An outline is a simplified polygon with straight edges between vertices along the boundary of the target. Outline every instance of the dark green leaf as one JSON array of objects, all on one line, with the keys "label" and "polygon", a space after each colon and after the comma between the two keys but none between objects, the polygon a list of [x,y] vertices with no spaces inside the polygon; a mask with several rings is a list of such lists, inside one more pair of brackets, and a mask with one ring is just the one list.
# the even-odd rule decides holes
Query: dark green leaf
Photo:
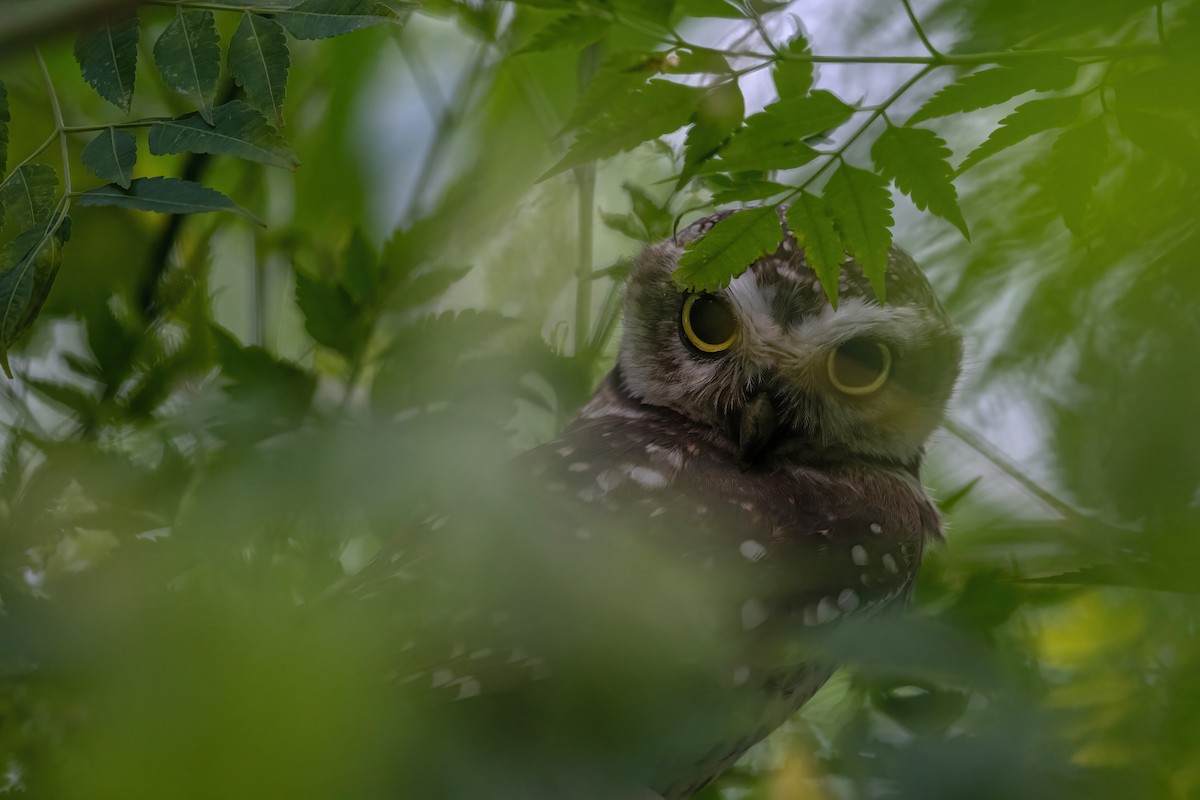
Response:
[{"label": "dark green leaf", "polygon": [[795,168],[807,163],[816,157],[816,152],[802,141],[806,137],[835,128],[849,119],[854,110],[828,91],[817,91],[808,96],[788,98],[768,106],[761,112],[746,119],[745,124],[718,153],[718,159],[709,161],[702,171],[763,171]]},{"label": "dark green leaf", "polygon": [[189,98],[206,122],[213,124],[212,107],[220,75],[220,54],[219,36],[212,11],[180,11],[156,42],[154,49],[155,60],[164,81],[171,89]]},{"label": "dark green leaf", "polygon": [[1086,213],[1097,184],[1104,169],[1108,154],[1109,140],[1104,117],[1097,117],[1083,124],[1065,131],[1058,137],[1053,149],[1052,164],[1049,187],[1068,228],[1077,235],[1081,234]]},{"label": "dark green leaf", "polygon": [[384,275],[380,259],[361,228],[356,227],[341,255],[342,283],[354,302],[362,306],[366,306],[382,302]]},{"label": "dark green leaf", "polygon": [[895,182],[896,188],[911,198],[917,209],[926,210],[952,223],[969,239],[968,229],[959,207],[957,194],[953,181],[953,171],[947,159],[952,154],[943,140],[932,131],[918,128],[902,128],[889,125],[872,147],[872,156],[879,171],[884,177]]},{"label": "dark green leaf", "polygon": [[626,18],[639,18],[659,26],[668,26],[675,4],[675,0],[610,0],[613,7],[620,16]]},{"label": "dark green leaf", "polygon": [[220,192],[193,182],[180,179],[164,177],[134,179],[127,190],[113,184],[91,190],[80,195],[77,201],[80,206],[111,206],[167,214],[202,213],[220,211],[232,212],[260,225],[262,224],[256,217],[238,206]]},{"label": "dark green leaf", "polygon": [[8,351],[33,322],[48,294],[61,261],[61,248],[70,235],[70,220],[64,217],[49,220],[36,228],[25,231],[9,242],[0,253],[0,349],[0,365],[8,377],[13,378],[7,356]]},{"label": "dark green leaf", "polygon": [[627,94],[620,107],[606,109],[605,113],[590,121],[579,133],[566,156],[542,176],[542,180],[572,167],[632,149],[644,142],[677,130],[689,121],[703,93],[702,89],[663,80],[653,80]]},{"label": "dark green leaf", "polygon": [[734,203],[764,200],[790,190],[787,186],[773,181],[761,180],[736,180],[720,175],[713,175],[708,180],[713,184],[713,192],[712,203],[717,206]]},{"label": "dark green leaf", "polygon": [[732,3],[727,0],[680,0],[679,4],[686,15],[694,17],[714,17],[732,19],[744,19],[746,15],[745,11],[738,7],[736,3]]},{"label": "dark green leaf", "polygon": [[371,330],[372,321],[363,314],[361,308],[343,286],[297,270],[295,277],[296,283],[296,302],[305,318],[305,328],[314,341],[341,354],[348,359],[353,359],[365,346]]},{"label": "dark green leaf", "polygon": [[82,152],[82,160],[85,166],[99,178],[119,185],[128,190],[132,179],[132,174],[137,158],[137,150],[136,137],[128,131],[109,127],[103,131],[86,145]]},{"label": "dark green leaf", "polygon": [[515,54],[549,51],[559,49],[577,49],[585,47],[604,37],[611,26],[608,22],[587,15],[566,15],[552,22],[534,33],[528,42],[517,50]]},{"label": "dark green leaf", "polygon": [[1036,134],[1055,128],[1064,127],[1074,122],[1080,114],[1082,97],[1078,96],[1065,97],[1030,101],[1017,107],[1014,112],[1001,120],[1000,125],[978,148],[970,153],[956,171],[961,174],[985,159]]},{"label": "dark green leaf", "polygon": [[34,163],[21,166],[8,177],[0,191],[0,200],[3,204],[8,220],[15,223],[20,231],[44,225],[50,218],[57,201],[58,177],[54,169],[47,165]]},{"label": "dark green leaf", "polygon": [[736,211],[719,222],[701,238],[689,243],[672,276],[676,284],[682,288],[697,291],[712,291],[724,286],[743,272],[759,259],[774,252],[782,241],[784,233],[776,207],[765,206]]},{"label": "dark green leaf", "polygon": [[742,124],[744,115],[744,99],[737,81],[733,80],[715,86],[702,96],[693,117],[693,124],[687,135],[684,151],[684,165],[679,178],[678,186],[682,186],[704,162],[713,156]]},{"label": "dark green leaf", "polygon": [[[814,79],[813,62],[789,59],[785,57],[775,63],[772,74],[777,91],[781,99],[807,95],[812,87]],[[807,56],[811,55],[811,49],[808,41],[803,32],[799,31],[796,35],[781,51],[782,55]]]},{"label": "dark green leaf", "polygon": [[1003,66],[972,73],[938,91],[906,123],[911,125],[931,119],[961,112],[975,110],[999,104],[1030,91],[1051,91],[1064,89],[1075,83],[1078,67],[1078,63],[1066,59],[1046,57],[1029,59],[1012,66]]},{"label": "dark green leaf", "polygon": [[250,104],[269,117],[279,129],[284,125],[283,107],[290,64],[290,56],[284,29],[275,20],[255,14],[245,13],[231,39],[228,54],[228,68],[236,83],[243,89]]},{"label": "dark green leaf", "polygon": [[838,302],[838,279],[845,256],[842,241],[824,200],[807,192],[803,192],[791,203],[786,212],[786,219],[799,244],[803,248],[806,263],[815,273],[835,310]]},{"label": "dark green leaf", "polygon": [[[8,124],[11,120],[9,108],[7,88],[3,81],[0,81],[0,179],[7,173],[7,160],[9,139]],[[0,216],[0,226],[4,218]]]},{"label": "dark green leaf", "polygon": [[1121,133],[1136,146],[1158,158],[1173,161],[1190,170],[1200,165],[1200,143],[1190,130],[1175,119],[1166,115],[1122,107],[1117,110],[1117,119]]},{"label": "dark green leaf", "polygon": [[874,173],[842,163],[831,177],[824,190],[824,198],[831,214],[841,233],[845,249],[854,255],[871,283],[880,302],[886,301],[886,289],[884,279],[891,243],[891,228],[893,221],[890,213],[893,205],[886,181]]},{"label": "dark green leaf", "polygon": [[125,111],[129,111],[134,93],[139,33],[139,23],[136,14],[121,17],[107,18],[96,27],[82,30],[75,41],[74,53],[84,79],[103,97]]},{"label": "dark green leaf", "polygon": [[306,0],[294,8],[275,13],[275,19],[294,36],[300,39],[319,39],[332,37],[383,23],[400,21],[399,15],[387,6],[374,0]]},{"label": "dark green leaf", "polygon": [[236,100],[212,109],[212,124],[196,116],[157,122],[150,129],[148,138],[150,152],[158,156],[184,152],[226,154],[256,162],[295,170],[299,162],[267,120],[254,108],[241,101]]}]

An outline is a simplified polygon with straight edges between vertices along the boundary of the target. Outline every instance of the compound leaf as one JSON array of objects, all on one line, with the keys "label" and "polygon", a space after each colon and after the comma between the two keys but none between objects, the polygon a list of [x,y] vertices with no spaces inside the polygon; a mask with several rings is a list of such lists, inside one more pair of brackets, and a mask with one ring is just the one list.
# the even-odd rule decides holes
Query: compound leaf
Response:
[{"label": "compound leaf", "polygon": [[762,257],[776,251],[782,241],[784,232],[775,206],[763,206],[735,211],[717,223],[702,237],[688,244],[672,276],[676,284],[682,288],[697,291],[712,291],[726,285]]},{"label": "compound leaf", "polygon": [[702,172],[764,171],[796,168],[816,158],[816,152],[802,140],[806,137],[835,128],[850,118],[855,110],[827,91],[818,91],[806,96],[787,98],[768,106],[761,112],[746,119],[745,124],[718,152],[717,158],[706,163]]},{"label": "compound leaf", "polygon": [[15,222],[19,230],[25,231],[45,224],[51,217],[56,204],[58,185],[58,176],[54,169],[47,165],[34,163],[21,166],[10,175],[0,191],[0,198],[9,220]]},{"label": "compound leaf", "polygon": [[773,68],[772,75],[776,89],[781,99],[807,95],[813,86],[814,76],[814,67],[812,62],[786,58],[790,55],[807,56],[812,54],[808,40],[801,30],[780,52],[784,57],[777,61]]}]

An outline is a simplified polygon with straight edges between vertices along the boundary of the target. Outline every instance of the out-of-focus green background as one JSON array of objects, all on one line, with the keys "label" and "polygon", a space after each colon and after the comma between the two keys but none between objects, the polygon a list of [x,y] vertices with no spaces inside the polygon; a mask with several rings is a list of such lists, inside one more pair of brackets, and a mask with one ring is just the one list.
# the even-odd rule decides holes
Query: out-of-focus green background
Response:
[{"label": "out-of-focus green background", "polygon": [[[862,110],[854,122],[809,142],[870,170],[872,141],[885,124],[903,125],[935,92],[975,70],[1019,67],[1010,50],[1037,50],[1077,62],[1077,80],[924,122],[948,143],[954,167],[991,135],[1017,142],[954,178],[971,240],[895,191],[893,238],[924,266],[968,342],[964,373],[945,428],[932,442],[925,477],[945,506],[947,541],[928,556],[910,615],[869,625],[831,644],[844,667],[804,710],[702,795],[706,798],[1188,798],[1200,795],[1200,632],[1197,627],[1200,412],[1200,3],[1111,0],[920,2],[478,2],[434,0],[384,23],[320,41],[292,40],[283,134],[302,166],[290,172],[219,155],[150,155],[141,131],[136,176],[189,176],[223,192],[266,224],[211,214],[176,219],[114,208],[75,208],[60,271],[38,320],[8,355],[17,377],[1,384],[0,573],[0,795],[55,798],[521,797],[530,771],[590,776],[596,788],[644,771],[646,755],[703,727],[704,709],[688,708],[689,669],[724,652],[673,621],[714,594],[644,552],[618,583],[587,554],[536,533],[571,510],[535,505],[511,477],[510,458],[556,433],[611,365],[620,329],[616,303],[625,262],[640,246],[709,211],[720,184],[700,179],[674,192],[687,140],[679,131],[539,182],[580,128],[621,105],[619,92],[572,121],[581,88],[633,71],[698,86],[712,80],[680,40],[729,53],[749,115],[777,99],[774,55],[801,37],[818,56],[814,84]],[[72,52],[76,31],[102,3],[0,0],[0,72],[10,103],[8,167],[32,153],[55,128],[38,47],[68,124],[96,126],[193,110],[154,71],[153,41],[174,19],[173,2],[142,5],[136,96],[127,117],[84,83]],[[576,678],[564,689],[457,726],[394,680],[412,660],[408,634],[435,635],[465,587],[484,612],[492,600],[558,612],[531,636]],[[427,582],[347,601],[346,588],[377,552],[419,553],[449,508],[464,518],[440,545],[456,590]],[[1079,95],[1079,122],[1021,125],[1005,120],[1022,102]],[[287,5],[237,1],[213,8],[224,45],[246,9]],[[86,137],[71,135],[67,149],[76,192],[101,184],[80,161]],[[514,749],[514,729],[529,733],[549,760],[530,766]],[[932,58],[945,60],[893,103],[888,98]],[[805,182],[820,164],[772,176],[789,187]],[[56,146],[39,159],[62,168]]]}]

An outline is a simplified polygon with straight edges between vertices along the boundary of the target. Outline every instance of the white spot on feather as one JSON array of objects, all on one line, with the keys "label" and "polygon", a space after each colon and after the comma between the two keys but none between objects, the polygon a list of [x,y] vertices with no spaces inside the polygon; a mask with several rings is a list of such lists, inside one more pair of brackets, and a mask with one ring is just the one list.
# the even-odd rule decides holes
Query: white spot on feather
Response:
[{"label": "white spot on feather", "polygon": [[768,619],[769,615],[761,601],[756,598],[751,598],[742,605],[741,612],[741,622],[743,630],[750,631],[762,625]]},{"label": "white spot on feather", "polygon": [[630,472],[630,477],[637,483],[645,488],[652,489],[659,489],[665,487],[668,481],[665,475],[658,471],[651,468],[638,466],[633,468]]},{"label": "white spot on feather", "polygon": [[757,562],[766,555],[767,551],[763,545],[757,541],[748,539],[742,542],[739,547],[739,551],[743,557],[752,562]]},{"label": "white spot on feather", "polygon": [[868,562],[868,554],[865,548],[861,545],[855,545],[851,550],[851,558],[853,563],[858,566],[865,566]]}]

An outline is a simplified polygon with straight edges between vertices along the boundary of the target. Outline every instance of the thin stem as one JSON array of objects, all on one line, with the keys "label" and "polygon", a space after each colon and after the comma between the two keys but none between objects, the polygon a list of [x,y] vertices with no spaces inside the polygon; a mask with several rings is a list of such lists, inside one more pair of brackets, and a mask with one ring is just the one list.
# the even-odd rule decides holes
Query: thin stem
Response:
[{"label": "thin stem", "polygon": [[742,7],[750,16],[761,40],[772,53],[777,57],[783,55],[780,49],[771,38],[769,32],[766,28],[761,16],[750,2],[744,2]]},{"label": "thin stem", "polygon": [[178,118],[173,117],[159,117],[155,118],[145,118],[133,121],[91,125],[64,126],[63,132],[69,134],[77,134],[103,131],[109,129],[132,129],[147,128],[162,122],[175,122]]},{"label": "thin stem", "polygon": [[72,184],[65,126],[60,103],[46,64],[38,48],[34,46],[34,52],[50,101],[55,123],[55,135],[59,138],[64,178],[64,188],[66,196],[70,196],[72,192]]},{"label": "thin stem", "polygon": [[1026,475],[994,446],[969,428],[953,420],[945,420],[942,427],[998,469],[1032,495],[1066,519],[1077,522],[1089,521],[1087,516],[1053,494]]},{"label": "thin stem", "polygon": [[944,57],[932,44],[925,33],[911,6],[910,0],[901,0],[905,10],[918,37],[927,51],[929,52],[930,56],[941,61]]},{"label": "thin stem", "polygon": [[810,186],[830,165],[842,159],[847,151],[873,124],[879,118],[914,85],[926,76],[936,66],[930,64],[910,78],[882,103],[877,106],[863,123],[837,150],[830,154],[827,161],[795,190],[788,197],[793,197],[798,195]]},{"label": "thin stem", "polygon": [[1161,1],[1156,3],[1156,23],[1158,39],[1160,44],[1165,47],[1167,43],[1166,39],[1164,19],[1163,4]]},{"label": "thin stem", "polygon": [[783,51],[776,57],[753,51],[710,49],[719,54],[732,58],[778,59],[798,62],[865,65],[872,64],[904,64],[938,66],[954,65],[963,66],[975,66],[985,64],[1003,64],[1053,56],[1064,58],[1098,58],[1102,60],[1113,60],[1145,55],[1154,55],[1163,53],[1163,48],[1157,43],[1125,46],[1099,47],[1057,48],[1021,50],[991,51],[961,54],[942,54],[938,57],[905,55],[845,56],[804,53],[789,50]]},{"label": "thin stem", "polygon": [[[591,329],[591,274],[594,268],[595,167],[593,162],[576,168],[574,172],[578,189],[577,223],[578,227],[578,259],[576,275],[575,319],[574,332],[574,352],[577,357],[587,354]],[[595,71],[600,56],[599,45],[590,45],[581,56],[579,80],[581,91],[587,87]]]},{"label": "thin stem", "polygon": [[269,14],[285,10],[286,6],[278,5],[265,5],[261,7],[242,6],[205,2],[191,2],[187,0],[143,0],[144,4],[149,5],[187,9],[226,11],[241,13],[247,12],[261,14]]},{"label": "thin stem", "polygon": [[44,142],[29,155],[20,162],[14,166],[7,177],[0,181],[0,190],[2,190],[15,175],[19,172],[21,168],[29,163],[50,147],[59,136],[59,132],[56,130],[50,134]]}]

